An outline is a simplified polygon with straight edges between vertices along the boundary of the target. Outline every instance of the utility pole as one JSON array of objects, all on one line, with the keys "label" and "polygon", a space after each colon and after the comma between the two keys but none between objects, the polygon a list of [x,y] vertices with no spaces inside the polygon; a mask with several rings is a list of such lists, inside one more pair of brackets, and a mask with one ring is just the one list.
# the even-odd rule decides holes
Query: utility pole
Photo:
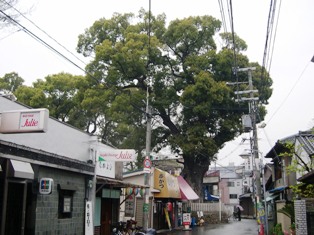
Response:
[{"label": "utility pole", "polygon": [[255,201],[255,206],[260,201],[261,197],[261,186],[259,156],[258,144],[257,129],[256,123],[257,109],[256,101],[258,101],[258,97],[255,97],[254,94],[258,92],[257,90],[253,90],[252,73],[253,70],[255,70],[255,67],[247,67],[249,68],[245,68],[237,69],[237,71],[241,71],[248,72],[248,79],[249,89],[245,91],[239,91],[235,92],[237,95],[242,94],[249,94],[249,97],[243,97],[237,101],[248,101],[249,105],[249,111],[251,119],[252,128],[253,134],[253,138],[251,147],[253,159],[253,170],[255,177],[255,182],[256,190],[253,189],[253,192],[256,192],[256,195],[254,195]]},{"label": "utility pole", "polygon": [[[148,65],[148,81],[147,85],[146,104],[146,119],[147,123],[146,136],[146,155],[143,163],[144,175],[144,184],[146,188],[145,189],[144,197],[143,210],[143,229],[147,232],[150,219],[149,212],[149,205],[150,187],[150,183],[151,163],[150,159],[151,145],[151,130],[152,132],[151,123],[151,116],[152,116],[150,103],[149,102],[149,87],[151,82],[150,71],[150,65]],[[149,0],[149,16],[148,37],[148,62],[149,64],[150,56],[150,37],[151,5],[151,0]]]},{"label": "utility pole", "polygon": [[151,108],[149,104],[149,94],[147,90],[147,96],[146,117],[147,122],[146,139],[146,155],[144,161],[144,184],[146,188],[145,189],[144,197],[143,210],[143,228],[146,232],[147,231],[149,222],[150,221],[149,214],[149,204],[150,186],[151,160],[150,162],[151,142]]}]

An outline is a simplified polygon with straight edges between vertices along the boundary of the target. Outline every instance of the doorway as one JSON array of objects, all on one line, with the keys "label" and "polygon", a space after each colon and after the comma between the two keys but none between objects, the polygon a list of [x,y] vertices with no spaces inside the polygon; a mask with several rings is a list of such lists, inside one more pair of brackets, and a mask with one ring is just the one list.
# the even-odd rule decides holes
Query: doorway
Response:
[{"label": "doorway", "polygon": [[25,221],[27,212],[26,210],[30,207],[27,207],[27,198],[31,198],[31,190],[28,190],[28,188],[31,188],[31,184],[27,184],[27,181],[14,181],[8,180],[7,191],[7,198],[5,214],[5,235],[25,235],[29,234],[25,230],[25,225],[30,229],[31,223],[26,225]]}]

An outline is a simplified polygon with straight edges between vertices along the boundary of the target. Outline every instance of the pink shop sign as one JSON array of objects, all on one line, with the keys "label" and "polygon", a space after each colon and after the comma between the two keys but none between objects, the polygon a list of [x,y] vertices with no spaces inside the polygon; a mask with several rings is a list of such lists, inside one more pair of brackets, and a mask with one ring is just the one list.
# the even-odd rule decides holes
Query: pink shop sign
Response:
[{"label": "pink shop sign", "polygon": [[98,158],[102,158],[104,160],[111,161],[128,162],[135,161],[136,159],[135,150],[131,149],[110,149],[106,150],[102,150],[98,151]]}]

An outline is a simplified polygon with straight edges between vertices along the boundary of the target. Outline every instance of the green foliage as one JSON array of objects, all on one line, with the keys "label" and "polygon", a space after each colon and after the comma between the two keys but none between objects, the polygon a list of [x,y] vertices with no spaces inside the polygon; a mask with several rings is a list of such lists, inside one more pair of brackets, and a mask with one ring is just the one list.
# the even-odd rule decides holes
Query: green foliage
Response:
[{"label": "green foliage", "polygon": [[[288,141],[289,142],[282,143],[285,151],[284,151],[278,155],[281,157],[286,157],[291,158],[291,164],[287,166],[286,167],[287,173],[289,174],[294,173],[298,173],[301,175],[303,175],[310,172],[314,169],[313,157],[312,156],[308,156],[308,162],[304,157],[301,157],[303,149],[303,146],[301,145],[296,146],[294,142]],[[304,198],[313,198],[314,196],[314,185],[310,184],[302,183],[298,183],[294,185],[290,185],[290,187],[295,195]]]},{"label": "green foliage", "polygon": [[[141,160],[145,148],[146,124],[146,101],[148,92],[149,104],[152,108],[152,148],[154,152],[166,146],[170,146],[173,153],[181,155],[184,159],[187,180],[194,185],[197,192],[201,195],[202,178],[212,160],[225,143],[233,139],[242,132],[241,116],[248,111],[248,105],[244,103],[237,103],[233,87],[228,86],[226,82],[234,82],[235,78],[232,69],[234,52],[230,44],[230,34],[221,34],[225,44],[218,52],[214,38],[220,30],[221,22],[210,16],[198,16],[175,20],[166,25],[166,18],[164,14],[148,17],[148,13],[141,9],[136,17],[133,13],[122,14],[116,13],[109,19],[99,19],[79,37],[77,51],[91,59],[86,68],[88,72],[86,77],[61,73],[48,76],[43,80],[39,80],[33,84],[33,88],[21,87],[15,91],[21,101],[34,107],[48,107],[51,115],[61,120],[100,136],[103,142],[119,148],[132,148],[137,150]],[[271,81],[269,74],[265,73],[264,82],[260,81],[263,68],[256,63],[250,63],[242,51],[247,49],[245,42],[236,35],[236,54],[239,68],[256,66],[253,76],[254,89],[258,89],[263,102],[267,102],[271,94]],[[238,78],[238,82],[248,82],[247,73],[241,73]],[[264,107],[261,108],[261,120],[266,113]],[[241,85],[240,90],[248,88]]]},{"label": "green foliage", "polygon": [[0,90],[1,90],[5,93],[12,93],[16,91],[19,87],[23,85],[24,80],[16,73],[15,72],[11,72],[4,75],[4,77],[0,78]]},{"label": "green foliage", "polygon": [[272,229],[271,234],[274,235],[283,235],[284,234],[282,230],[282,226],[281,223],[279,223],[275,225]]},{"label": "green foliage", "polygon": [[[182,19],[176,19],[166,26],[165,15],[152,15],[150,25],[148,13],[141,9],[138,15],[130,14],[115,14],[109,19],[103,18],[97,21],[79,37],[77,51],[86,56],[94,55],[91,62],[87,67],[89,74],[88,78],[95,87],[104,86],[104,93],[108,93],[106,99],[105,120],[111,130],[100,127],[101,136],[118,147],[128,145],[136,148],[142,154],[145,144],[145,138],[136,134],[145,131],[146,119],[145,110],[146,92],[149,91],[149,103],[152,107],[153,115],[152,145],[154,152],[165,146],[170,146],[173,152],[181,154],[185,160],[185,166],[189,165],[191,171],[197,171],[197,175],[187,171],[193,180],[198,182],[196,186],[200,191],[201,179],[202,175],[207,169],[208,165],[218,151],[225,143],[241,133],[242,129],[240,120],[242,115],[247,109],[247,104],[239,104],[234,102],[235,97],[233,89],[225,84],[229,81],[234,81],[232,70],[233,62],[233,51],[230,45],[230,35],[225,34],[221,35],[226,43],[224,50],[218,51],[213,37],[220,31],[221,22],[210,16],[199,16]],[[263,99],[267,100],[271,95],[270,82],[266,85],[258,80],[262,70],[258,64],[254,64],[257,68],[253,75],[256,88],[262,91]],[[241,38],[236,35],[237,45],[237,56],[240,67],[247,67],[251,65],[246,56],[240,53],[248,47]],[[247,74],[243,74],[238,81],[247,81]],[[271,81],[267,73],[265,80]],[[139,138],[133,141],[135,135]]]}]

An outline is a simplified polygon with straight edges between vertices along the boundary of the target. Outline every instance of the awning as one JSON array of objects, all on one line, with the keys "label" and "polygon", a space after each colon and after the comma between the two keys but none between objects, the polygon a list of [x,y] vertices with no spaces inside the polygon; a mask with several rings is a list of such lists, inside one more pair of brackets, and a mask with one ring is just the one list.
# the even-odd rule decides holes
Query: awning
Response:
[{"label": "awning", "polygon": [[172,198],[181,199],[181,195],[177,177],[173,176],[167,172],[155,168],[154,173],[154,188],[161,191],[159,193],[155,193],[154,196],[156,198]]},{"label": "awning", "polygon": [[219,197],[217,196],[215,196],[209,193],[207,188],[205,188],[204,193],[204,199],[208,201],[219,201]]},{"label": "awning", "polygon": [[279,193],[286,189],[288,187],[286,186],[280,186],[282,187],[278,187],[268,191],[270,192],[268,193]]},{"label": "awning", "polygon": [[219,201],[219,197],[218,196],[214,196],[214,195],[208,194],[206,199],[205,197],[206,200],[211,201]]},{"label": "awning", "polygon": [[240,194],[239,199],[242,198],[250,198],[252,195],[252,193],[246,193],[241,195]]},{"label": "awning", "polygon": [[148,186],[137,184],[132,183],[119,180],[110,178],[103,177],[97,176],[97,184],[104,184],[109,185],[114,188],[123,188],[130,187],[135,188],[133,187],[140,188],[147,188]]},{"label": "awning", "polygon": [[278,195],[280,194],[271,194],[273,195],[268,195],[270,196],[266,197],[266,202],[271,201],[280,196]]},{"label": "awning", "polygon": [[34,172],[30,163],[20,161],[16,160],[10,159],[10,166],[9,175],[12,177],[27,179],[34,179]]},{"label": "awning", "polygon": [[182,176],[178,176],[177,178],[179,185],[181,195],[181,199],[184,200],[195,200],[199,199],[199,197],[186,181],[184,179]]}]

